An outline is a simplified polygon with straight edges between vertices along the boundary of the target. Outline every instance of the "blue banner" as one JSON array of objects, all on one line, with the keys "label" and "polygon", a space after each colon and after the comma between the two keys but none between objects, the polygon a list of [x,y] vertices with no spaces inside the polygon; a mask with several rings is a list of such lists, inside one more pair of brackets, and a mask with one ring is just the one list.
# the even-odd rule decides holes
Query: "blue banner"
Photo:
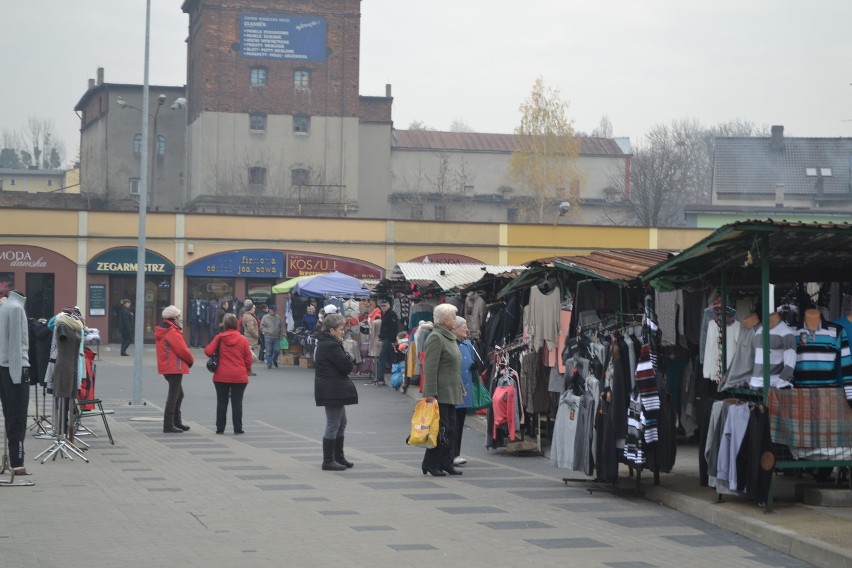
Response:
[{"label": "blue banner", "polygon": [[278,60],[326,61],[326,48],[327,23],[325,19],[320,17],[298,17],[279,14],[241,14],[240,19],[240,43],[241,57]]},{"label": "blue banner", "polygon": [[284,267],[284,255],[283,251],[265,250],[243,250],[214,254],[185,265],[185,277],[226,277],[283,279]]}]

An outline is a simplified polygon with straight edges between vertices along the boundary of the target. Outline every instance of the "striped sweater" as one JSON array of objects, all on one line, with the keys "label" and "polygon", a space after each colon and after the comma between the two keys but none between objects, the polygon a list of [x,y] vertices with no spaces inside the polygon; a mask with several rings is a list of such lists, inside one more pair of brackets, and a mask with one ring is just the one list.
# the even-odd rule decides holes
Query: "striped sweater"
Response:
[{"label": "striped sweater", "polygon": [[803,388],[835,387],[842,386],[845,390],[847,400],[852,400],[852,356],[846,332],[842,327],[834,323],[822,322],[819,328],[813,331],[806,328],[799,329],[796,338],[795,386]]}]

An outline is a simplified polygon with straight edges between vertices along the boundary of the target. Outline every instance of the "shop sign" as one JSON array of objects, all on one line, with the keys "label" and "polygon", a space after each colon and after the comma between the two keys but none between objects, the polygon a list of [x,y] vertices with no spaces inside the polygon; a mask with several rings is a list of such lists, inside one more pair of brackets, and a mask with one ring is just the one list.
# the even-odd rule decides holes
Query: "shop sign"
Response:
[{"label": "shop sign", "polygon": [[266,250],[243,250],[214,254],[192,262],[185,267],[185,275],[189,277],[222,277],[261,278],[278,279],[283,278],[284,253],[280,251]]},{"label": "shop sign", "polygon": [[452,253],[434,253],[417,257],[410,260],[407,262],[420,263],[460,264],[466,264],[470,263],[479,264],[486,264],[480,260],[469,256]]},{"label": "shop sign", "polygon": [[383,271],[375,266],[365,263],[322,255],[317,255],[294,253],[287,253],[287,262],[286,277],[291,278],[301,276],[309,276],[329,273],[337,271],[359,279],[372,280],[379,280],[383,278]]},{"label": "shop sign", "polygon": [[9,248],[5,249],[0,249],[0,268],[47,268],[48,264],[44,257],[26,250],[17,248]]},{"label": "shop sign", "polygon": [[[119,248],[102,253],[88,263],[88,274],[135,274],[137,270],[137,248]],[[145,275],[174,275],[174,264],[158,253],[147,250],[145,256]]]},{"label": "shop sign", "polygon": [[90,284],[89,289],[88,302],[89,316],[105,316],[106,314],[107,301],[106,286],[105,284]]}]

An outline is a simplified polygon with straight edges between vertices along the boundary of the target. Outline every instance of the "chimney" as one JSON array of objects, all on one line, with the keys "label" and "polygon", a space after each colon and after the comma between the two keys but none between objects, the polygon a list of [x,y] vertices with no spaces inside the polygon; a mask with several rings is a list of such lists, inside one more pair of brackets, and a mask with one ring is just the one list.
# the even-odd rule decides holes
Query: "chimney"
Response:
[{"label": "chimney", "polygon": [[784,129],[783,125],[773,125],[771,128],[771,139],[770,146],[772,150],[780,151],[784,150]]},{"label": "chimney", "polygon": [[392,98],[392,89],[391,84],[387,84],[385,85],[386,95],[385,93],[386,98]]},{"label": "chimney", "polygon": [[[102,85],[104,82],[104,68],[102,67],[98,67],[97,70],[97,85]],[[774,132],[774,126],[773,128],[773,134]]]},{"label": "chimney", "polygon": [[775,207],[779,209],[783,208],[784,204],[785,184],[783,183],[779,183],[775,185]]},{"label": "chimney", "polygon": [[91,78],[89,78],[88,81],[88,89],[90,90],[94,88],[95,86],[95,79]]}]

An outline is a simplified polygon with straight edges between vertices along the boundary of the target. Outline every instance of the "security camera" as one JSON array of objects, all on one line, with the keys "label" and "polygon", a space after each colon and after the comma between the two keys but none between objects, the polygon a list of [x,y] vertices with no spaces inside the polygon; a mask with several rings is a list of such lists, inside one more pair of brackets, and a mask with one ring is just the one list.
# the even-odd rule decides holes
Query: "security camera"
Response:
[{"label": "security camera", "polygon": [[161,105],[165,103],[166,99],[167,98],[165,94],[160,94],[158,97],[158,104]]},{"label": "security camera", "polygon": [[560,216],[564,215],[568,213],[571,207],[571,206],[570,202],[564,201],[559,204],[559,212]]},{"label": "security camera", "polygon": [[184,108],[187,102],[187,99],[182,97],[178,97],[171,106],[170,108],[173,110],[181,109]]}]

